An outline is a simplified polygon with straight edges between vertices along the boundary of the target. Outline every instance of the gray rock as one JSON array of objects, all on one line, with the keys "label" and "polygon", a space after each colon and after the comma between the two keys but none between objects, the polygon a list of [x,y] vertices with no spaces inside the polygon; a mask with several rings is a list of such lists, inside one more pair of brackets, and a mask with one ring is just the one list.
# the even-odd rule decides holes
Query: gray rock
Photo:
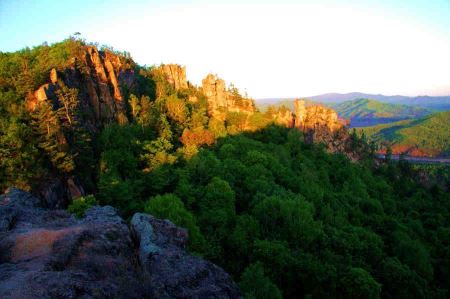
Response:
[{"label": "gray rock", "polygon": [[2,220],[14,217],[14,225],[2,226],[3,231],[0,237],[0,298],[142,298],[149,292],[145,286],[145,281],[135,256],[135,246],[127,226],[112,207],[95,207],[89,210],[85,219],[79,220],[62,210],[48,210],[38,207],[39,200],[20,190],[12,189],[0,199],[0,216]]},{"label": "gray rock", "polygon": [[211,263],[200,258],[187,253],[184,249],[188,239],[187,230],[176,226],[168,220],[160,220],[149,215],[137,213],[133,217],[131,221],[131,225],[140,243],[139,252],[139,258],[142,265],[148,274],[151,287],[151,296],[155,298],[238,298],[240,297],[238,288],[229,275],[222,269]]},{"label": "gray rock", "polygon": [[189,254],[184,251],[188,235],[185,229],[179,228],[169,221],[157,219],[149,215],[136,214],[131,221],[132,231],[113,207],[108,206],[102,207],[96,206],[87,210],[83,219],[77,219],[63,210],[48,210],[39,206],[40,201],[26,192],[12,188],[0,197],[0,298],[236,298],[240,296],[237,286],[223,270],[211,263]]}]

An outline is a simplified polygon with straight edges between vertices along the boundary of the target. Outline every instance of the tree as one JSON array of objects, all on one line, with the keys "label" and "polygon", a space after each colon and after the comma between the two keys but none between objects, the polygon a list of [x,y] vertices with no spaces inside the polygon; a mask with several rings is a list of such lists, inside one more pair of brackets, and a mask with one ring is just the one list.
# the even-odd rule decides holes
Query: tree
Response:
[{"label": "tree", "polygon": [[66,130],[72,130],[78,123],[77,116],[78,118],[78,90],[74,88],[69,88],[64,85],[60,85],[59,89],[55,92],[59,102],[60,108],[56,111],[58,117]]},{"label": "tree", "polygon": [[175,195],[171,194],[165,194],[163,195],[158,195],[149,199],[145,204],[144,211],[158,218],[168,219],[178,226],[187,228],[189,233],[189,248],[194,251],[201,254],[204,250],[205,240],[201,234],[194,217],[184,206],[183,202]]},{"label": "tree", "polygon": [[170,154],[170,151],[174,146],[165,138],[160,137],[155,140],[144,142],[143,147],[143,152],[140,157],[143,162],[144,162],[145,166],[144,171],[148,172],[164,164],[173,164],[176,160],[176,156]]},{"label": "tree", "polygon": [[246,268],[241,277],[240,287],[246,298],[259,299],[259,298],[264,299],[281,299],[282,295],[280,291],[275,284],[272,283],[271,280],[264,275],[264,268],[261,263],[253,264]]},{"label": "tree", "polygon": [[40,138],[39,147],[45,151],[54,167],[63,173],[71,173],[75,168],[74,156],[69,152],[70,148],[65,136],[64,136],[61,124],[57,114],[53,109],[50,101],[47,100],[40,103],[37,108],[32,114],[34,127],[36,133]]},{"label": "tree", "polygon": [[361,268],[350,268],[346,275],[342,279],[343,292],[348,298],[375,299],[380,297],[381,290],[381,286],[368,272]]},{"label": "tree", "polygon": [[181,124],[185,123],[187,119],[187,112],[186,106],[184,100],[180,99],[175,95],[171,95],[165,100],[167,112],[167,115],[173,120]]}]

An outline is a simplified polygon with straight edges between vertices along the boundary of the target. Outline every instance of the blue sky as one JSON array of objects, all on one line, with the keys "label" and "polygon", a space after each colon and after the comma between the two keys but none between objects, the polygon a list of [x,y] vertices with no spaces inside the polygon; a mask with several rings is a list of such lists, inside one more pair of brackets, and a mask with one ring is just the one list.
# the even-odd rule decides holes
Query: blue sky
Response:
[{"label": "blue sky", "polygon": [[328,92],[344,92],[359,91],[373,93],[417,95],[423,94],[438,95],[450,94],[450,0],[406,1],[337,1],[330,0],[308,1],[143,1],[100,1],[0,0],[0,52],[14,51],[24,47],[38,45],[45,41],[52,43],[63,39],[78,31],[86,40],[111,45],[118,49],[129,51],[139,64],[179,63],[187,66],[188,79],[197,84],[209,72],[216,73],[228,82],[232,82],[253,97],[286,97],[305,96]]}]

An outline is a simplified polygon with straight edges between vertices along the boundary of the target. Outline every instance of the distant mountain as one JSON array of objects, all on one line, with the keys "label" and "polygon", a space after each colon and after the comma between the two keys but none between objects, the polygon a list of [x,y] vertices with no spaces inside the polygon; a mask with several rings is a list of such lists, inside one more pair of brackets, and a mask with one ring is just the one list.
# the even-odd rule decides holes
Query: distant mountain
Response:
[{"label": "distant mountain", "polygon": [[[340,93],[330,93],[313,96],[304,97],[317,102],[328,104],[329,103],[341,103],[346,101],[364,98],[374,99],[381,102],[395,104],[399,104],[422,107],[441,111],[450,110],[450,96],[423,96],[411,97],[398,95],[390,96],[379,94],[369,94],[356,92],[342,94]],[[274,104],[283,100],[292,101],[296,98],[267,98],[257,100],[257,103],[266,104]]]},{"label": "distant mountain", "polygon": [[450,156],[450,111],[446,111],[432,114],[416,120],[405,120],[397,122],[358,129],[363,132],[371,139],[383,143],[392,144],[393,153],[397,154],[408,151],[410,155],[421,156]]},{"label": "distant mountain", "polygon": [[340,103],[327,104],[336,110],[341,118],[350,119],[350,123],[351,127],[360,127],[371,126],[384,123],[388,123],[406,119],[419,118],[434,112],[432,110],[420,107],[404,105],[391,104],[365,98],[348,101]]}]

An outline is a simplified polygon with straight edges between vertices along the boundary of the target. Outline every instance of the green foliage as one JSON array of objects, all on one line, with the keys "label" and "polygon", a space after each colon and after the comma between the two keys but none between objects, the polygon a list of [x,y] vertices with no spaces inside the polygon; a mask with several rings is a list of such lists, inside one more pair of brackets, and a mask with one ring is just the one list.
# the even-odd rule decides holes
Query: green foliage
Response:
[{"label": "green foliage", "polygon": [[164,219],[168,219],[178,226],[187,228],[189,233],[189,248],[194,251],[201,254],[205,249],[205,241],[195,221],[194,217],[184,206],[183,202],[176,196],[172,194],[167,194],[163,195],[158,195],[149,199],[144,206],[144,211],[156,217]]},{"label": "green foliage", "polygon": [[422,153],[432,156],[440,155],[446,156],[450,155],[450,126],[450,111],[435,113],[416,120],[406,120],[397,122],[359,129],[360,132],[364,132],[369,139],[382,143],[392,144],[401,151],[411,149],[417,149]]},{"label": "green foliage", "polygon": [[94,196],[93,195],[89,195],[87,196],[81,197],[74,199],[67,209],[68,212],[75,215],[76,217],[81,218],[84,216],[86,210],[91,207],[97,204],[97,202]]},{"label": "green foliage", "polygon": [[261,263],[257,263],[247,267],[242,275],[240,284],[241,290],[246,298],[250,299],[255,299],[259,298],[264,299],[281,299],[282,295],[280,291],[264,274],[264,269]]},{"label": "green foliage", "polygon": [[348,272],[342,279],[343,288],[343,293],[347,295],[349,299],[350,298],[362,298],[375,299],[380,297],[381,285],[367,272],[361,268],[351,268]]},{"label": "green foliage", "polygon": [[336,104],[332,106],[342,118],[351,119],[359,123],[366,122],[376,123],[378,121],[383,122],[394,120],[420,118],[433,112],[425,108],[412,106],[384,103],[370,99],[361,98]]},{"label": "green foliage", "polygon": [[146,166],[145,171],[150,171],[164,164],[172,164],[176,161],[176,157],[168,152],[173,148],[171,143],[166,139],[160,137],[160,138],[152,141],[148,141],[143,144],[143,152],[141,155],[141,159]]}]

